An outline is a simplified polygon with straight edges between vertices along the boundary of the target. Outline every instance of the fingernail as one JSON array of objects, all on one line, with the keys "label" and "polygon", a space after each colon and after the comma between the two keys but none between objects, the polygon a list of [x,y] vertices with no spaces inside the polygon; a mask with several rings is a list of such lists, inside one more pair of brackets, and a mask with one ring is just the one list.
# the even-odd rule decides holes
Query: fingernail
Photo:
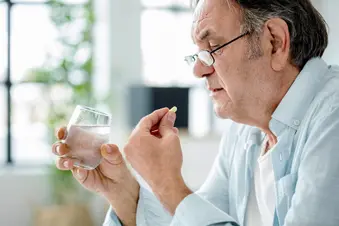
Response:
[{"label": "fingernail", "polygon": [[69,161],[65,161],[63,164],[65,168],[69,168]]},{"label": "fingernail", "polygon": [[64,130],[64,134],[63,135],[62,140],[65,140],[67,137],[67,130]]},{"label": "fingernail", "polygon": [[56,149],[56,153],[60,155],[60,146],[57,146]]},{"label": "fingernail", "polygon": [[177,111],[177,107],[175,106],[174,106],[168,111],[176,113],[175,112]]},{"label": "fingernail", "polygon": [[67,135],[67,130],[65,129],[59,129],[57,132],[57,138],[61,140],[62,140],[66,139]]},{"label": "fingernail", "polygon": [[173,112],[168,112],[168,117],[167,115],[168,120],[172,123],[174,123],[174,122],[176,118],[176,114]]},{"label": "fingernail", "polygon": [[112,151],[109,145],[104,145],[104,149],[106,153],[111,154],[112,152]]}]

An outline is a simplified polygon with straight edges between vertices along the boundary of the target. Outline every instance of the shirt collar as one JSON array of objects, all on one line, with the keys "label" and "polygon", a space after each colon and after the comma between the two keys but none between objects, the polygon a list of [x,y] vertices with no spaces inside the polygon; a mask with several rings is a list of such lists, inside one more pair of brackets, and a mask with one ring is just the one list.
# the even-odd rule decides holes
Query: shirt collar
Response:
[{"label": "shirt collar", "polygon": [[[324,75],[329,66],[320,58],[314,58],[309,60],[297,77],[296,79],[274,112],[272,118],[296,130],[297,130],[303,119],[310,105],[322,84]],[[272,132],[276,134],[280,132],[281,130],[275,121],[271,120],[269,125]]]}]

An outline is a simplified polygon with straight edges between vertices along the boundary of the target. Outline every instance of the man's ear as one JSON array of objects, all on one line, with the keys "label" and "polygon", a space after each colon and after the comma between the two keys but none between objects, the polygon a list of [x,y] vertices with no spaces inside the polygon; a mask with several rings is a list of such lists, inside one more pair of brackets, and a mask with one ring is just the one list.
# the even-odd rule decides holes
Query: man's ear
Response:
[{"label": "man's ear", "polygon": [[265,24],[265,28],[268,32],[270,36],[271,54],[271,66],[274,71],[279,71],[283,69],[286,65],[288,63],[290,52],[290,35],[287,23],[282,19],[278,18],[273,18],[268,20]]}]

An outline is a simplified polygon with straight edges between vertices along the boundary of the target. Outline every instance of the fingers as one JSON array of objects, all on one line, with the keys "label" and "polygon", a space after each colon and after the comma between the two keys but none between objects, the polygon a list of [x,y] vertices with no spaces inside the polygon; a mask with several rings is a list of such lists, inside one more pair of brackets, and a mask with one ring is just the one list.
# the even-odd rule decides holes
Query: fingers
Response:
[{"label": "fingers", "polygon": [[151,134],[152,135],[158,138],[161,138],[162,137],[159,132],[159,130],[154,130],[150,132]]},{"label": "fingers", "polygon": [[[59,157],[58,157],[55,164],[58,169],[63,170],[69,170],[73,168],[76,160],[67,158]],[[54,143],[52,146],[52,153],[58,156],[65,156],[69,151],[67,145],[59,141],[59,142]],[[61,127],[63,128],[58,129],[56,133],[56,135],[57,139],[62,140],[66,138],[66,134],[67,132],[66,127]]]},{"label": "fingers", "polygon": [[169,110],[168,108],[164,108],[157,110],[148,115],[141,119],[137,127],[142,130],[149,132],[151,131],[152,127],[153,127],[160,122],[160,121]]},{"label": "fingers", "polygon": [[157,124],[152,126],[150,130],[152,132],[150,133],[158,131],[159,126],[160,122],[158,123]]},{"label": "fingers", "polygon": [[66,127],[63,127],[59,128],[56,132],[56,136],[58,140],[62,140],[66,139],[67,135],[67,129]]},{"label": "fingers", "polygon": [[[156,136],[154,137],[161,138],[162,137],[158,129],[155,129],[151,130],[151,135]],[[174,127],[172,129],[175,134],[178,135],[179,133],[179,132],[178,128]]]},{"label": "fingers", "polygon": [[74,177],[82,184],[86,181],[89,172],[87,170],[75,167],[75,165],[79,163],[79,160],[67,158],[65,158],[60,157],[56,159],[56,167],[60,170],[66,171],[67,170],[71,170]]},{"label": "fingers", "polygon": [[113,144],[105,144],[101,146],[101,154],[106,161],[113,165],[118,165],[122,163],[123,162],[123,158],[119,150],[118,146],[117,146]]},{"label": "fingers", "polygon": [[52,145],[52,153],[59,156],[63,156],[67,154],[68,154],[69,150],[67,146],[68,145],[61,142],[57,142]]},{"label": "fingers", "polygon": [[173,134],[174,130],[173,132],[174,125],[176,118],[176,113],[171,111],[169,111],[161,120],[159,126],[159,134],[160,132],[161,136],[165,136],[169,134]]},{"label": "fingers", "polygon": [[110,178],[114,178],[115,181],[125,180],[126,179],[126,175],[130,174],[122,155],[117,146],[113,144],[104,144],[106,145],[102,145],[101,152],[102,155],[104,159],[103,160],[100,165],[100,169],[104,175],[105,175]]},{"label": "fingers", "polygon": [[56,167],[60,170],[70,170],[74,168],[74,164],[78,163],[78,160],[74,159],[59,157],[56,160]]}]

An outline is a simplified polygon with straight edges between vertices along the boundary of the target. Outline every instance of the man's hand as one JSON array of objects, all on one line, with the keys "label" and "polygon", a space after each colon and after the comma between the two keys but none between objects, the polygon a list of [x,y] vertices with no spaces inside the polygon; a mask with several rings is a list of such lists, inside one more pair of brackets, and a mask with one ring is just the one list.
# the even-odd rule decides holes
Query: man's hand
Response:
[{"label": "man's hand", "polygon": [[[106,144],[101,146],[101,154],[103,157],[101,164],[95,169],[90,171],[74,167],[74,159],[63,157],[59,157],[56,162],[57,168],[61,170],[71,170],[74,176],[78,181],[81,184],[88,190],[101,194],[108,200],[115,212],[124,225],[136,225],[136,211],[139,193],[139,185],[128,169],[120,152],[117,146],[112,144]],[[65,156],[69,151],[66,143],[58,142],[53,145],[52,149],[53,153],[59,156]],[[57,138],[63,141],[66,137],[66,128],[60,128],[57,133]]]},{"label": "man's hand", "polygon": [[176,117],[176,113],[168,111],[168,108],[163,108],[152,113],[141,120],[134,130],[124,150],[127,159],[133,167],[144,179],[151,187],[154,193],[166,208],[173,214],[174,214],[176,208],[183,199],[188,195],[192,193],[186,185],[181,174],[181,170],[183,158],[177,129],[173,127]]}]

